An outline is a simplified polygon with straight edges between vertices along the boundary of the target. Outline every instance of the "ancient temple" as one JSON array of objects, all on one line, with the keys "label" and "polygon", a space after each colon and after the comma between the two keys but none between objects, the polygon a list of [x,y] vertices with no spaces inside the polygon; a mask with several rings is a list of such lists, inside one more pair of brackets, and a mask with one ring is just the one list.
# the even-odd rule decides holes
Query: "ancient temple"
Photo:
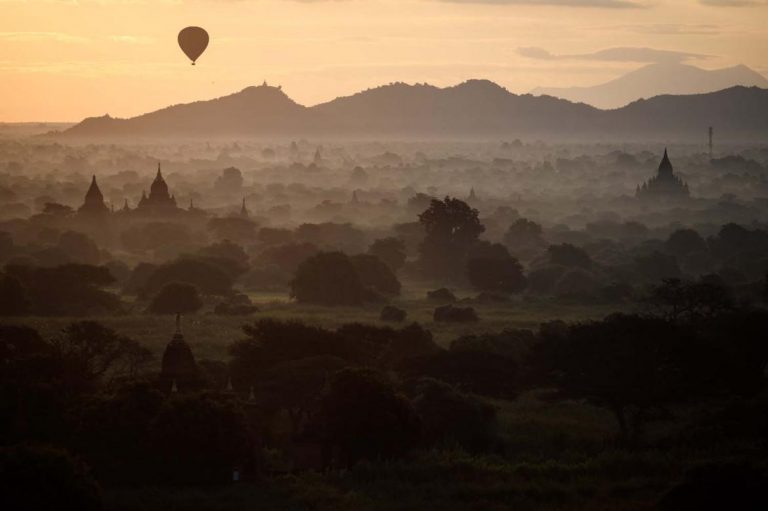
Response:
[{"label": "ancient temple", "polygon": [[135,211],[151,213],[160,213],[175,212],[178,208],[174,196],[169,193],[169,188],[162,175],[160,163],[159,162],[156,176],[150,188],[149,197],[144,191]]},{"label": "ancient temple", "polygon": [[94,216],[106,215],[109,211],[106,205],[105,206],[103,195],[98,186],[95,175],[94,174],[89,188],[85,196],[83,205],[78,209],[78,213],[83,215]]},{"label": "ancient temple", "polygon": [[160,378],[161,389],[167,392],[194,390],[200,386],[200,373],[191,349],[185,340],[181,328],[181,319],[179,314],[176,314],[176,330],[171,340],[163,353]]},{"label": "ancient temple", "polygon": [[643,199],[653,199],[688,198],[690,193],[687,184],[674,174],[674,170],[670,160],[666,148],[664,154],[656,175],[649,180],[638,186],[636,190],[636,197]]}]

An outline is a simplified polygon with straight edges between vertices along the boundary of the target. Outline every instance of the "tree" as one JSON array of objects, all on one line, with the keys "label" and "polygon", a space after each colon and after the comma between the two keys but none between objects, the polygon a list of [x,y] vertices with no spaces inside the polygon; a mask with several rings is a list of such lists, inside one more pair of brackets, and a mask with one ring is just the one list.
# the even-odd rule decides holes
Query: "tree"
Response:
[{"label": "tree", "polygon": [[701,371],[691,365],[692,354],[700,349],[690,333],[663,319],[615,314],[602,321],[577,324],[564,330],[556,329],[543,332],[541,341],[534,349],[534,360],[553,378],[564,397],[585,398],[613,413],[619,427],[621,441],[632,444],[639,439],[644,421],[650,412],[660,410],[667,404],[682,400],[699,391]]},{"label": "tree", "polygon": [[0,274],[0,316],[12,316],[25,314],[28,310],[30,305],[28,300],[26,291],[18,279],[12,276]]},{"label": "tree", "polygon": [[292,436],[296,437],[302,434],[318,402],[324,391],[328,376],[348,366],[350,361],[331,355],[317,355],[283,362],[265,370],[256,375],[257,379],[252,387],[254,391],[254,398],[260,407],[271,411],[286,410],[291,422]]},{"label": "tree", "polygon": [[419,220],[425,231],[426,235],[420,247],[420,263],[424,272],[431,277],[446,279],[460,279],[465,273],[466,262],[470,250],[486,228],[480,222],[477,210],[471,208],[464,202],[458,199],[447,197],[443,201],[432,200],[428,209],[419,215]]},{"label": "tree", "polygon": [[634,264],[635,270],[641,278],[650,281],[656,282],[660,280],[667,279],[680,278],[681,272],[676,257],[672,255],[668,255],[655,251],[650,254],[635,258]]},{"label": "tree", "polygon": [[101,257],[100,250],[94,241],[89,237],[82,233],[74,231],[66,231],[60,237],[58,246],[63,250],[72,261],[85,264],[98,264]]},{"label": "tree", "polygon": [[320,252],[317,246],[311,243],[288,243],[269,247],[260,253],[257,257],[257,262],[265,266],[274,265],[286,272],[291,273],[295,273],[301,263]]},{"label": "tree", "polygon": [[768,232],[759,229],[753,230],[749,230],[733,222],[723,226],[716,237],[711,241],[712,249],[723,258],[742,253],[755,252],[765,253],[768,248]]},{"label": "tree", "polygon": [[378,358],[378,366],[385,368],[398,368],[405,364],[410,360],[421,357],[430,356],[441,351],[441,349],[434,340],[430,331],[422,327],[417,323],[413,323],[394,332],[394,334],[388,341],[386,346],[381,354]]},{"label": "tree", "polygon": [[494,447],[499,441],[497,434],[496,411],[493,406],[471,395],[460,392],[450,385],[441,381],[430,378],[420,378],[409,385],[409,392],[415,410],[422,422],[424,439],[434,444],[450,447],[455,443],[470,451],[486,451]]},{"label": "tree", "polygon": [[30,304],[30,312],[36,314],[66,316],[88,315],[119,311],[122,305],[118,297],[101,289],[113,283],[114,279],[107,268],[88,265],[68,264],[50,268],[10,265],[6,267],[6,274],[18,280],[26,291]]},{"label": "tree", "polygon": [[561,296],[575,296],[579,297],[592,296],[596,295],[600,286],[600,282],[593,273],[585,269],[578,267],[567,270],[559,279],[555,287],[556,293]]},{"label": "tree", "polygon": [[151,263],[139,262],[132,270],[124,285],[122,290],[124,294],[138,295],[145,286],[151,275],[154,273],[158,266]]},{"label": "tree", "polygon": [[249,219],[237,217],[224,217],[222,218],[212,218],[208,223],[208,229],[218,240],[231,240],[235,242],[247,245],[255,240],[257,231],[257,225]]},{"label": "tree", "polygon": [[706,242],[699,234],[698,232],[692,229],[679,229],[671,234],[665,243],[667,251],[676,256],[684,256],[694,252],[705,251],[708,249]]},{"label": "tree", "polygon": [[346,324],[333,331],[295,321],[281,321],[270,319],[263,319],[242,327],[246,337],[232,344],[229,349],[231,360],[230,366],[235,387],[245,390],[256,382],[259,376],[277,365],[310,357],[332,357],[344,360],[349,365],[376,365],[383,368],[395,367],[406,359],[432,354],[439,349],[433,340],[430,332],[415,324],[410,325],[398,330],[357,323]]},{"label": "tree", "polygon": [[52,341],[56,356],[60,362],[63,370],[63,388],[76,393],[91,390],[99,381],[110,377],[127,376],[137,372],[136,363],[137,359],[146,358],[141,356],[141,347],[138,343],[95,321],[78,321],[68,325]]},{"label": "tree", "polygon": [[716,316],[694,322],[693,326],[698,327],[699,335],[711,346],[709,366],[715,369],[710,372],[716,391],[722,390],[743,395],[754,395],[765,389],[765,376],[768,369],[768,344],[765,339],[765,333],[768,329],[768,312],[760,309],[723,310]]},{"label": "tree", "polygon": [[199,250],[198,253],[203,256],[215,260],[222,260],[231,262],[235,267],[238,273],[244,272],[248,269],[249,257],[242,246],[228,240],[225,240],[212,244]]},{"label": "tree", "polygon": [[192,237],[186,225],[176,222],[167,222],[154,221],[144,224],[137,224],[130,227],[121,233],[121,241],[124,247],[134,252],[155,251],[165,248],[170,248],[177,251],[190,245]]},{"label": "tree", "polygon": [[353,264],[363,286],[376,292],[388,295],[400,295],[401,285],[391,268],[374,255],[362,254],[358,254],[350,258]]},{"label": "tree", "polygon": [[686,282],[679,279],[664,279],[660,285],[655,285],[644,299],[645,304],[662,317],[671,321],[694,321],[714,317],[734,307],[733,299],[729,290],[719,279],[702,277],[698,282]]},{"label": "tree", "polygon": [[479,321],[478,315],[473,307],[457,307],[451,304],[447,304],[434,309],[433,314],[433,321],[438,322],[469,323],[475,323]]},{"label": "tree", "polygon": [[481,244],[481,248],[475,248],[467,263],[467,275],[472,286],[479,290],[512,293],[522,291],[527,284],[522,267],[518,260],[511,256],[503,245],[497,244]]},{"label": "tree", "polygon": [[411,447],[415,446],[420,438],[420,421],[409,401],[395,390],[382,374],[370,369],[351,368],[341,370],[332,376],[326,392],[321,401],[317,425],[326,444],[339,448],[343,465],[350,466],[361,460],[389,459],[401,456]]},{"label": "tree", "polygon": [[404,364],[402,369],[405,374],[412,377],[429,377],[449,383],[462,391],[499,398],[513,399],[517,394],[517,364],[513,358],[477,346],[460,349],[438,350],[429,355],[411,359]]},{"label": "tree", "polygon": [[397,322],[401,322],[405,320],[407,316],[407,312],[404,310],[394,306],[390,305],[385,305],[382,309],[380,313],[380,321]]},{"label": "tree", "polygon": [[357,355],[348,350],[340,337],[335,333],[319,327],[307,325],[298,321],[280,321],[272,319],[263,319],[242,327],[246,337],[230,345],[229,349],[233,382],[236,386],[247,390],[249,386],[254,385],[258,376],[265,370],[279,364],[308,357],[331,356],[342,358],[346,360],[356,361]]},{"label": "tree", "polygon": [[230,292],[235,277],[221,267],[209,261],[186,258],[181,258],[169,263],[158,266],[149,276],[140,293],[140,297],[148,297],[157,293],[164,285],[174,282],[182,282],[196,286],[202,294],[223,296]]},{"label": "tree", "polygon": [[293,233],[291,230],[283,228],[277,228],[263,227],[258,232],[258,239],[260,243],[267,246],[282,245],[290,243],[293,241]]},{"label": "tree", "polygon": [[402,240],[392,237],[376,239],[368,250],[368,254],[378,257],[382,261],[394,272],[399,271],[405,263],[407,257],[405,244]]},{"label": "tree", "polygon": [[242,187],[244,180],[241,171],[235,167],[228,167],[223,170],[221,175],[217,177],[213,187],[224,193],[231,193],[238,192]]},{"label": "tree", "polygon": [[43,209],[43,213],[49,215],[60,217],[66,217],[72,215],[74,212],[73,208],[69,206],[54,202],[45,202]]},{"label": "tree", "polygon": [[65,451],[51,448],[18,446],[0,448],[0,508],[8,510],[23,511],[35,511],[61,508],[63,504],[72,509],[83,511],[98,511],[103,509],[100,488],[86,465]]},{"label": "tree", "polygon": [[221,483],[231,480],[232,471],[236,468],[243,470],[254,462],[254,453],[246,417],[243,412],[233,400],[205,394],[177,396],[166,402],[151,426],[151,437],[157,459],[156,467],[161,481],[186,484]]},{"label": "tree", "polygon": [[348,256],[340,252],[321,252],[301,263],[291,283],[291,296],[301,303],[312,303],[322,305],[360,305],[366,299],[366,291],[355,266]]},{"label": "tree", "polygon": [[566,243],[558,245],[551,245],[548,249],[550,262],[554,265],[559,265],[572,268],[576,267],[585,269],[589,269],[592,265],[592,261],[588,254],[582,249],[573,245]]},{"label": "tree", "polygon": [[542,244],[543,240],[542,236],[543,232],[542,226],[526,218],[520,218],[513,223],[508,229],[504,235],[504,244],[515,250],[522,247],[527,247]]},{"label": "tree", "polygon": [[325,250],[340,250],[349,253],[356,253],[364,251],[366,246],[365,241],[365,233],[359,229],[348,223],[340,223],[324,222],[326,223],[310,224],[312,223],[301,224],[295,231],[295,240],[311,243]]},{"label": "tree", "polygon": [[214,314],[227,315],[248,315],[257,312],[258,308],[252,302],[249,296],[245,294],[234,294],[216,305],[214,309]]},{"label": "tree", "polygon": [[28,327],[4,324],[0,324],[0,436],[5,444],[28,442],[49,443],[60,439],[63,429],[63,419],[67,403],[62,391],[62,367],[52,346],[41,338],[37,331]]},{"label": "tree", "polygon": [[73,448],[83,456],[99,475],[99,479],[104,483],[120,484],[133,483],[153,483],[154,453],[156,448],[150,436],[151,425],[163,406],[163,396],[153,383],[145,382],[131,382],[120,386],[110,393],[101,393],[79,403],[73,422]]},{"label": "tree", "polygon": [[173,282],[164,285],[153,298],[147,311],[158,314],[196,313],[203,305],[198,290],[195,286],[187,283],[179,282]]}]

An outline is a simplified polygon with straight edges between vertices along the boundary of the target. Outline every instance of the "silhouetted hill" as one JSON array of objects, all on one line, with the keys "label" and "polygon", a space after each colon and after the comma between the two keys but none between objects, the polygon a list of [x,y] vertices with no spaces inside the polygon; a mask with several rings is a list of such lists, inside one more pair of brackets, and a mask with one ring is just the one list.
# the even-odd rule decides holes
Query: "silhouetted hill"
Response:
[{"label": "silhouetted hill", "polygon": [[333,119],[336,123],[335,128],[344,131],[357,132],[361,131],[382,135],[417,133],[435,136],[450,135],[480,136],[503,133],[510,130],[542,133],[546,134],[556,124],[560,131],[578,127],[586,120],[596,117],[600,113],[595,109],[585,105],[579,105],[554,98],[512,94],[495,83],[485,80],[471,80],[453,87],[439,88],[428,85],[410,85],[399,83],[368,90],[349,97],[340,98],[313,108],[326,119]]},{"label": "silhouetted hill", "polygon": [[263,85],[248,87],[237,93],[207,101],[198,101],[193,103],[176,105],[129,119],[118,119],[107,116],[86,119],[65,132],[66,135],[90,137],[135,136],[200,136],[257,135],[288,134],[304,127],[311,115],[306,107],[299,105],[289,98],[280,88]]},{"label": "silhouetted hill", "polygon": [[755,87],[742,87],[738,86],[712,93],[682,96],[666,95],[634,102],[623,108],[604,112],[610,120],[608,125],[617,133],[639,133],[647,135],[654,134],[663,137],[676,137],[691,133],[703,134],[708,126],[714,126],[721,137],[730,140],[764,140],[768,132],[768,90]]},{"label": "silhouetted hill", "polygon": [[453,87],[442,88],[426,85],[390,84],[309,108],[296,104],[278,88],[266,86],[250,87],[238,93],[212,100],[173,106],[130,119],[89,118],[63,133],[67,137],[100,138],[145,137],[302,136],[373,138],[377,137],[464,138],[502,137],[548,137],[577,140],[596,139],[648,139],[671,138],[682,140],[703,139],[707,126],[715,126],[721,139],[730,138],[760,139],[768,135],[768,89],[736,87],[712,93],[687,96],[663,96],[635,102],[620,109],[608,111],[547,96],[516,95],[488,80],[471,80]]},{"label": "silhouetted hill", "polygon": [[715,70],[707,70],[679,63],[659,63],[646,66],[603,84],[587,87],[551,88],[537,88],[532,93],[538,95],[548,95],[576,102],[582,102],[602,109],[622,107],[633,101],[665,94],[686,95],[712,92],[736,86],[753,86],[768,88],[768,79],[744,65]]}]

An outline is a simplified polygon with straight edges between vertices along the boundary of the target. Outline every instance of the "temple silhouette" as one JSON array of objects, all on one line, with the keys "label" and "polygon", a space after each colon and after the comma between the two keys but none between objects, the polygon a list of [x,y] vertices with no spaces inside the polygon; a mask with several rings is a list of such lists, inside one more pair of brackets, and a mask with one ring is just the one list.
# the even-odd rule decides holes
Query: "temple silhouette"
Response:
[{"label": "temple silhouette", "polygon": [[[174,195],[170,193],[169,188],[162,174],[160,163],[158,163],[157,173],[150,187],[149,195],[144,191],[135,208],[130,207],[127,197],[121,209],[116,212],[123,215],[130,214],[138,216],[149,216],[156,217],[173,216],[182,213],[201,211],[191,204],[188,211],[178,207]],[[98,185],[95,174],[85,196],[83,205],[78,209],[78,213],[86,217],[102,217],[112,213],[105,203],[104,197]]]},{"label": "temple silhouette", "polygon": [[690,194],[688,186],[682,179],[674,174],[674,169],[668,156],[667,148],[665,149],[664,154],[656,175],[641,185],[637,185],[636,196],[641,199],[654,199],[687,198]]},{"label": "temple silhouette", "polygon": [[185,339],[181,329],[181,316],[177,313],[175,333],[166,347],[162,357],[160,380],[161,389],[166,392],[188,391],[197,388],[200,384],[200,373],[192,351]]},{"label": "temple silhouette", "polygon": [[160,163],[159,162],[156,176],[150,187],[150,192],[148,197],[144,191],[136,209],[139,212],[152,214],[161,213],[172,212],[178,209],[174,196],[169,193],[169,188],[162,175]]},{"label": "temple silhouette", "polygon": [[110,212],[104,201],[104,197],[97,184],[95,175],[94,175],[85,197],[83,205],[78,209],[78,213],[90,216],[96,216],[105,215]]}]

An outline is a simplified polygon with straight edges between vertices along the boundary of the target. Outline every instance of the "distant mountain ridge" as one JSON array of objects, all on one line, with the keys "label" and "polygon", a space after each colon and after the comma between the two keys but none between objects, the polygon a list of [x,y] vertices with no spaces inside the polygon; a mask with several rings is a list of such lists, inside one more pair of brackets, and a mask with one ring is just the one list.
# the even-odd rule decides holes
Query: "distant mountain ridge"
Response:
[{"label": "distant mountain ridge", "polygon": [[181,137],[185,138],[250,137],[294,137],[298,136],[376,138],[443,138],[534,137],[578,140],[635,139],[700,139],[708,126],[716,126],[720,134],[727,134],[733,138],[764,139],[768,131],[768,89],[736,87],[712,93],[686,96],[663,96],[635,102],[620,109],[607,111],[549,96],[517,95],[488,80],[471,80],[452,87],[441,88],[429,85],[389,84],[311,107],[302,106],[293,101],[278,87],[267,86],[249,87],[239,92],[212,100],[176,105],[128,119],[118,119],[107,116],[87,119],[60,134],[67,138]]},{"label": "distant mountain ridge", "polygon": [[722,69],[708,70],[680,63],[659,63],[646,66],[603,84],[585,87],[551,88],[540,87],[531,92],[535,95],[548,95],[576,102],[582,102],[603,109],[612,109],[619,108],[639,99],[668,94],[681,95],[699,94],[713,92],[736,86],[768,88],[768,79],[746,66],[742,65]]}]

